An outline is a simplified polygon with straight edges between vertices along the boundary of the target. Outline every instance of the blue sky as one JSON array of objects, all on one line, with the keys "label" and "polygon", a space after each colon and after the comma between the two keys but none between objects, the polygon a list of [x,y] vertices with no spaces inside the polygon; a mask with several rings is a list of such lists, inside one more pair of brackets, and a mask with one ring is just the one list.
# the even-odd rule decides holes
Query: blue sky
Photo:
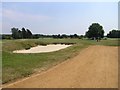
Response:
[{"label": "blue sky", "polygon": [[2,32],[5,33],[10,33],[10,29],[13,27],[16,27],[20,29],[23,27],[30,29],[33,33],[48,34],[72,34],[76,33],[80,35],[81,34],[85,34],[85,33],[88,29],[89,26],[93,23],[98,23],[102,25],[105,31],[105,33],[108,33],[110,30],[119,28],[118,27],[118,3],[116,2],[3,2],[2,5],[2,25],[3,29]]}]

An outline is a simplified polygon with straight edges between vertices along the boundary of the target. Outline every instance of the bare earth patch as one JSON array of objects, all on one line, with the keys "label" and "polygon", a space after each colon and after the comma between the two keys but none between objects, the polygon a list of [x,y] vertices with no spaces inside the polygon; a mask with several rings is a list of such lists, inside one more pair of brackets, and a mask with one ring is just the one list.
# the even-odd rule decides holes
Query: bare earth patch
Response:
[{"label": "bare earth patch", "polygon": [[67,45],[61,44],[63,45],[59,44],[54,45],[50,44],[52,45],[41,46],[41,45],[34,47],[31,48],[27,50],[16,50],[12,52],[15,53],[36,53],[49,52],[57,51],[61,49],[67,48],[68,47],[72,45]]},{"label": "bare earth patch", "polygon": [[19,81],[8,85],[4,87],[11,88],[117,88],[118,86],[118,47],[102,46],[90,46],[79,53],[79,55],[58,65],[46,71]]}]

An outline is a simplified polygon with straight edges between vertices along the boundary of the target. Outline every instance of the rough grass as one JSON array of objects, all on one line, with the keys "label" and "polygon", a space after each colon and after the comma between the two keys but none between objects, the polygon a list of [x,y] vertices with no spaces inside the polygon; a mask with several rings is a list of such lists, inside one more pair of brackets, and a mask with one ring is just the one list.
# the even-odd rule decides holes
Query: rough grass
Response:
[{"label": "rough grass", "polygon": [[[88,40],[74,39],[28,39],[30,40],[26,39],[27,40],[23,39],[25,40],[3,40],[2,45],[3,50],[2,51],[2,68],[3,70],[2,75],[3,73],[2,78],[3,79],[2,83],[8,83],[8,82],[16,80],[16,79],[25,77],[31,75],[31,74],[43,69],[43,68],[46,69],[61,62],[70,58],[78,54],[78,52],[84,48],[88,47],[90,45],[105,45],[114,46],[118,46],[118,40],[102,40],[101,42],[97,42],[92,40]],[[25,49],[27,47],[31,47],[39,45],[53,44],[60,43],[67,43],[65,44],[76,43],[72,46],[68,47],[68,48],[53,52],[45,53],[27,54],[22,54],[12,53],[13,50],[21,49]]]}]

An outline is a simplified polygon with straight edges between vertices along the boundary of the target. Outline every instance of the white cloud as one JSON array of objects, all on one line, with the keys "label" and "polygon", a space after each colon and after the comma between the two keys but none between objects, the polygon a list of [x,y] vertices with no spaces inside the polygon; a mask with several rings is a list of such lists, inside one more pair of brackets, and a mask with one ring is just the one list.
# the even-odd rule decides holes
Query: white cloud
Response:
[{"label": "white cloud", "polygon": [[48,20],[52,19],[48,16],[42,15],[40,15],[36,14],[38,15],[34,14],[30,14],[16,11],[5,9],[3,9],[3,18],[13,20],[11,21],[24,22],[37,22],[35,21],[39,22],[38,21],[40,22]]}]

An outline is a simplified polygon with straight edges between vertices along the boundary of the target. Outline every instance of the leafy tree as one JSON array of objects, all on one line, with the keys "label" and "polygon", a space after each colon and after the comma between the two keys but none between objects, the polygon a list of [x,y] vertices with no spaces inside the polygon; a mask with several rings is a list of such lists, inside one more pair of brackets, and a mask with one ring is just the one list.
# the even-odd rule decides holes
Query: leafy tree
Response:
[{"label": "leafy tree", "polygon": [[8,34],[2,34],[1,36],[0,34],[0,39],[12,39],[12,35]]},{"label": "leafy tree", "polygon": [[61,38],[61,35],[59,34],[55,36],[57,37],[55,38]]},{"label": "leafy tree", "polygon": [[32,34],[30,30],[29,29],[25,29],[28,31],[26,31],[27,35],[26,37],[28,38],[32,38]]},{"label": "leafy tree", "polygon": [[66,38],[69,37],[65,34],[62,34],[61,37],[62,38]]},{"label": "leafy tree", "polygon": [[84,37],[84,35],[80,35],[79,38],[79,39],[83,39]]},{"label": "leafy tree", "polygon": [[107,35],[108,38],[120,38],[120,30],[114,30],[110,31]]},{"label": "leafy tree", "polygon": [[22,37],[22,33],[19,29],[18,31],[18,39],[21,39]]},{"label": "leafy tree", "polygon": [[0,41],[2,38],[2,34],[0,34]]},{"label": "leafy tree", "polygon": [[70,35],[70,38],[73,38],[73,35]]},{"label": "leafy tree", "polygon": [[76,34],[73,35],[74,38],[78,38],[79,36]]},{"label": "leafy tree", "polygon": [[26,28],[22,28],[22,38],[27,38],[27,33],[25,29]]},{"label": "leafy tree", "polygon": [[96,23],[92,23],[94,24],[90,25],[89,29],[86,33],[86,37],[94,39],[95,38],[96,39],[105,37],[104,36],[104,32],[103,28],[100,24]]},{"label": "leafy tree", "polygon": [[29,29],[25,30],[25,28],[22,28],[22,30],[20,30],[17,28],[11,28],[12,36],[14,39],[21,39],[32,38],[33,35],[32,34],[30,30]]},{"label": "leafy tree", "polygon": [[18,28],[13,28],[15,27],[11,28],[12,36],[14,39],[18,39]]},{"label": "leafy tree", "polygon": [[68,36],[71,38],[78,38],[80,37],[76,34]]}]

